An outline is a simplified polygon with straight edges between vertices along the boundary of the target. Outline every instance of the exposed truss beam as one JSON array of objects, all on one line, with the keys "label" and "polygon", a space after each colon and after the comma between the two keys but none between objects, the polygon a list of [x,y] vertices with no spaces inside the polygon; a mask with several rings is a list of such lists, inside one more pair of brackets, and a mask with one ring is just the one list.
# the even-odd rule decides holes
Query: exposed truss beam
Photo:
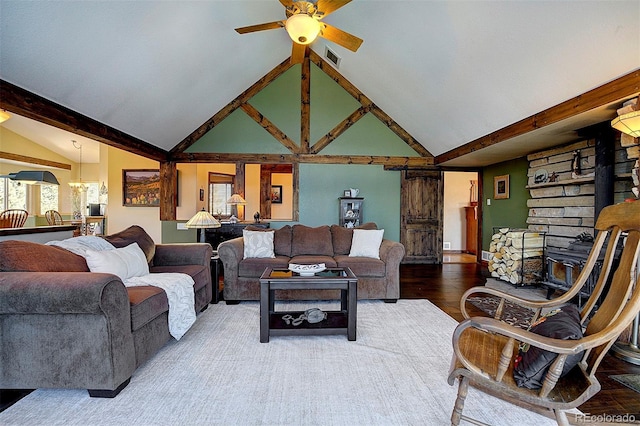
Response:
[{"label": "exposed truss beam", "polygon": [[449,151],[439,155],[435,158],[435,163],[439,164],[513,138],[558,122],[618,100],[637,95],[640,91],[640,68],[617,79],[589,91],[538,113]]},{"label": "exposed truss beam", "polygon": [[97,141],[139,155],[158,161],[167,159],[168,152],[72,110],[3,80],[0,80],[0,108],[17,114]]},{"label": "exposed truss beam", "polygon": [[380,165],[389,166],[395,168],[419,168],[433,165],[433,158],[427,157],[407,157],[385,156],[347,155],[290,154],[236,154],[214,153],[180,153],[173,156],[173,160],[179,163],[183,162],[200,163],[234,163],[238,162],[253,163],[272,163],[276,164],[293,163],[345,164]]}]

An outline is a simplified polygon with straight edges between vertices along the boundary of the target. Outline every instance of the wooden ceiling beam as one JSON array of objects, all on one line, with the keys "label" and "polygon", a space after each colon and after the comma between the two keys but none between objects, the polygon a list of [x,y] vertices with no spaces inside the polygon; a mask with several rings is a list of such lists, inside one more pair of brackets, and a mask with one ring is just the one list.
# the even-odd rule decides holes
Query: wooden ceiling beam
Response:
[{"label": "wooden ceiling beam", "polygon": [[23,155],[0,151],[0,159],[2,159],[38,165],[53,168],[67,170],[71,170],[71,164],[61,163]]},{"label": "wooden ceiling beam", "polygon": [[572,117],[626,97],[634,96],[640,92],[640,68],[619,78],[531,116],[437,156],[434,163],[439,164],[527,133]]},{"label": "wooden ceiling beam", "polygon": [[310,128],[311,124],[310,103],[311,79],[310,62],[308,55],[305,55],[301,68],[301,123],[300,152],[307,153],[310,149]]},{"label": "wooden ceiling beam", "polygon": [[411,148],[422,156],[427,157],[433,157],[433,155],[407,132],[396,122],[376,105],[372,105],[371,112],[393,132],[400,138],[406,142]]},{"label": "wooden ceiling beam", "polygon": [[204,123],[169,151],[171,155],[183,152],[237,109],[247,102],[248,100],[267,86],[273,81],[289,69],[293,64],[290,63],[289,58],[287,58],[237,97],[219,111],[212,117]]},{"label": "wooden ceiling beam", "polygon": [[251,118],[263,128],[271,135],[293,153],[299,152],[299,147],[283,132],[255,108],[247,103],[241,105],[241,107],[247,114]]},{"label": "wooden ceiling beam", "polygon": [[0,80],[0,108],[31,119],[62,129],[135,154],[159,161],[166,160],[168,152],[95,120],[56,103],[43,97],[30,92],[4,80]]},{"label": "wooden ceiling beam", "polygon": [[311,154],[316,154],[326,147],[334,140],[340,136],[361,118],[369,112],[369,108],[362,106],[346,118],[333,129],[317,141],[309,151]]},{"label": "wooden ceiling beam", "polygon": [[179,163],[234,163],[238,162],[251,163],[264,163],[281,164],[290,163],[292,164],[303,163],[336,164],[346,164],[379,165],[390,166],[398,168],[409,167],[425,167],[433,165],[433,158],[421,157],[374,156],[352,155],[329,155],[307,154],[243,154],[221,153],[180,153],[173,156],[173,160]]},{"label": "wooden ceiling beam", "polygon": [[434,157],[431,153],[405,130],[350,82],[316,53],[311,49],[309,56],[310,60],[328,76],[338,84],[364,107],[368,109],[394,133],[420,155],[424,157]]}]

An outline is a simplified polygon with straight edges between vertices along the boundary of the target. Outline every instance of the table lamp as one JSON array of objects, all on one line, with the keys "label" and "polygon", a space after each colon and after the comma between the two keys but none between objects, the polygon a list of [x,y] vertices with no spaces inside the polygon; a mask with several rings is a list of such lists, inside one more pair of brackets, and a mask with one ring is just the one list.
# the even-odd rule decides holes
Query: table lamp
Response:
[{"label": "table lamp", "polygon": [[187,222],[185,226],[189,229],[197,229],[201,230],[199,242],[205,243],[205,233],[204,229],[209,228],[216,228],[221,227],[220,222],[215,219],[210,213],[203,208],[202,210],[198,212]]},{"label": "table lamp", "polygon": [[242,205],[246,204],[246,200],[240,195],[236,193],[235,193],[227,200],[227,204],[228,204],[232,205],[232,217],[230,218],[230,222],[233,223],[237,222],[239,214],[238,213],[238,205]]}]

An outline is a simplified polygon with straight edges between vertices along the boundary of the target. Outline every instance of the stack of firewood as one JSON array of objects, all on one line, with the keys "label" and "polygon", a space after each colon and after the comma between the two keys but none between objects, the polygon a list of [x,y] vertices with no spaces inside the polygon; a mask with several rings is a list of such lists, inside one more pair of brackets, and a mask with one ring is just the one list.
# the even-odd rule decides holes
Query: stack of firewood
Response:
[{"label": "stack of firewood", "polygon": [[489,250],[491,254],[488,266],[491,276],[515,285],[527,285],[541,280],[543,269],[544,236],[539,233],[526,230],[518,230],[507,228],[500,228],[492,237]]}]

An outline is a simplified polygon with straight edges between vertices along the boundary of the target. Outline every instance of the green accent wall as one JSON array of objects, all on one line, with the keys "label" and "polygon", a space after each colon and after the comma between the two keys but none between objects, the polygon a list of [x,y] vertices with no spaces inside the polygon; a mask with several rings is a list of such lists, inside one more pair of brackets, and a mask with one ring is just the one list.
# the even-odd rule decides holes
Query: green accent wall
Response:
[{"label": "green accent wall", "polygon": [[278,229],[286,225],[292,225],[299,223],[309,226],[329,225],[338,223],[339,197],[343,195],[345,189],[358,188],[360,192],[358,196],[364,198],[363,217],[363,222],[375,222],[379,229],[385,229],[384,238],[399,242],[400,236],[400,197],[401,171],[384,171],[383,166],[365,165],[337,165],[315,164],[300,164],[300,222],[275,221],[270,223],[271,228]]},{"label": "green accent wall", "polygon": [[[242,109],[237,109],[185,151],[187,152],[218,153],[254,153],[291,154],[288,150],[253,120]],[[250,99],[249,103],[298,145],[300,144],[300,95],[301,91],[300,72],[300,65],[295,65]],[[369,113],[355,123],[319,154],[328,155],[420,156],[415,151],[393,133],[385,124]],[[311,146],[333,129],[347,117],[359,108],[360,104],[337,83],[318,68],[315,64],[311,64],[310,142]]]},{"label": "green accent wall", "polygon": [[[482,172],[483,180],[483,209],[482,224],[483,230],[482,249],[488,251],[494,227],[527,228],[528,212],[527,201],[530,197],[529,191],[525,188],[528,182],[528,162],[526,157],[517,159],[485,167]],[[498,200],[494,199],[494,176],[509,175],[509,198]],[[487,199],[491,199],[491,205],[487,205]]]},{"label": "green accent wall", "polygon": [[[338,197],[342,196],[344,190],[351,187],[360,189],[360,196],[365,197],[364,220],[376,222],[379,228],[385,228],[385,238],[400,241],[400,191],[401,175],[399,171],[385,171],[382,165],[365,165],[303,164],[299,168],[299,223],[311,226],[338,223]],[[287,149],[247,115],[243,110],[237,109],[190,147],[186,152],[221,153],[291,154]],[[284,73],[248,101],[254,107],[298,145],[300,140],[300,122],[301,66],[296,65]],[[318,154],[326,155],[420,156],[374,116],[369,112]],[[311,146],[361,106],[357,101],[314,64],[311,65],[310,132]],[[163,222],[163,241],[179,242],[189,238],[186,231],[176,231],[176,222]],[[277,228],[294,222],[272,222],[272,227]]]},{"label": "green accent wall", "polygon": [[186,223],[186,221],[161,221],[162,243],[192,243],[197,242],[197,230],[194,229],[180,230],[177,229],[177,223]]},{"label": "green accent wall", "polygon": [[334,165],[300,164],[300,222],[309,226],[316,226],[326,224],[334,224],[338,222],[338,198],[343,195],[344,189],[355,188],[360,189],[359,196],[364,198],[363,213],[363,222],[375,222],[380,229],[385,229],[384,237],[399,242],[400,224],[400,197],[401,171],[384,171],[382,166],[354,165]]}]

